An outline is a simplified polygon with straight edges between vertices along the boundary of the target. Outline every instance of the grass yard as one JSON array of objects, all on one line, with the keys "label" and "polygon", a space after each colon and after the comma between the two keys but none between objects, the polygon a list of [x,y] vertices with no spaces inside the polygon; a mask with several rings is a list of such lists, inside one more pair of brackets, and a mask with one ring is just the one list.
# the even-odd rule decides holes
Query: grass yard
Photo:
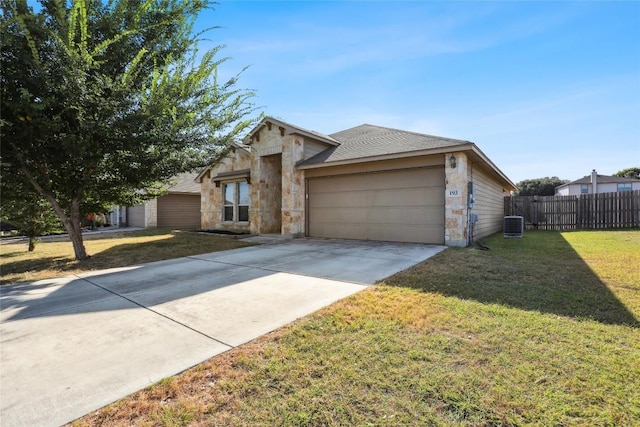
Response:
[{"label": "grass yard", "polygon": [[557,232],[526,232],[523,239],[504,239],[499,234],[483,242],[492,250],[449,249],[429,260],[282,329],[226,353],[76,421],[74,425],[207,426],[336,426],[340,425],[405,426],[425,425],[442,426],[631,426],[640,424],[640,231]]},{"label": "grass yard", "polygon": [[139,231],[123,232],[114,232],[84,235],[86,252],[92,256],[89,260],[82,262],[75,261],[72,243],[67,238],[45,239],[37,244],[34,252],[29,253],[26,242],[0,245],[0,284],[45,279],[95,270],[132,265],[248,246],[252,244],[227,236],[203,233],[201,234],[171,231],[166,229],[148,229]]}]

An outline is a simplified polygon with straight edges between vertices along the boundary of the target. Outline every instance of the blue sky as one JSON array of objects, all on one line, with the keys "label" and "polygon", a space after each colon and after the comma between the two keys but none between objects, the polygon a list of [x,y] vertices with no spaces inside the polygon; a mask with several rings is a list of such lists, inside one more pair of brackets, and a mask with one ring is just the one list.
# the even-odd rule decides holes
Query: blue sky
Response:
[{"label": "blue sky", "polygon": [[607,176],[627,167],[640,166],[640,2],[386,2],[223,1],[199,17],[197,27],[222,26],[206,34],[211,41],[201,43],[201,49],[220,44],[227,45],[220,55],[232,58],[220,68],[221,77],[233,75],[249,65],[239,81],[240,86],[257,90],[256,102],[264,113],[312,130],[328,134],[366,123],[473,141],[514,181],[551,175],[573,180],[588,174],[594,168]]}]

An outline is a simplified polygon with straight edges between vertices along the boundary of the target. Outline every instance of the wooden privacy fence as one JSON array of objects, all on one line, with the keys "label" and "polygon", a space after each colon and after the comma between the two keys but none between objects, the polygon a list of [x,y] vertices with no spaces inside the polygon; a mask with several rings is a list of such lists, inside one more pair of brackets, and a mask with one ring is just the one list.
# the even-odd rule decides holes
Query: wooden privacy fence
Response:
[{"label": "wooden privacy fence", "polygon": [[560,230],[620,228],[640,227],[640,190],[637,191],[566,196],[509,196],[504,199],[504,215],[515,215],[524,217],[525,229]]}]

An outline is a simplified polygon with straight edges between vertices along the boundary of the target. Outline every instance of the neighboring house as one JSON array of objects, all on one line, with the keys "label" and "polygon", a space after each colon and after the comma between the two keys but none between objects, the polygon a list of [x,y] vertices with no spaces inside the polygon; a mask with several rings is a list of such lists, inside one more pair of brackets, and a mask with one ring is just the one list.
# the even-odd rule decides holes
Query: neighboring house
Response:
[{"label": "neighboring house", "polygon": [[175,184],[168,188],[168,193],[155,199],[149,200],[142,204],[126,208],[126,213],[121,209],[115,211],[120,214],[120,218],[113,223],[136,227],[164,227],[187,228],[200,228],[201,217],[200,212],[200,185],[193,180],[197,177],[197,173],[183,173],[174,178]]},{"label": "neighboring house", "polygon": [[580,179],[556,187],[555,194],[559,196],[590,194],[607,193],[640,190],[640,180],[636,179],[603,175],[599,175],[594,168],[590,174]]},{"label": "neighboring house", "polygon": [[[515,185],[471,142],[427,135],[365,124],[330,135],[307,130],[274,118],[266,117],[250,132],[243,144],[234,145],[228,155],[201,172],[196,179],[201,185],[201,228],[206,229],[241,230],[256,234],[277,234],[293,237],[301,236],[410,242],[466,246],[474,238],[480,238],[501,230],[503,221],[503,197],[515,189]],[[469,206],[471,191],[474,196]]]},{"label": "neighboring house", "polygon": [[11,224],[4,222],[0,222],[0,236],[10,235],[13,232],[17,231],[19,229],[16,227]]}]

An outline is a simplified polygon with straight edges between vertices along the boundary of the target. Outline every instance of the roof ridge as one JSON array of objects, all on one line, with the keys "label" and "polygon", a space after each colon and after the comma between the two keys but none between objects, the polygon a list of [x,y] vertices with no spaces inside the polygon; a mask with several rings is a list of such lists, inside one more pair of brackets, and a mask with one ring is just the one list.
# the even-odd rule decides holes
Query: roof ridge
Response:
[{"label": "roof ridge", "polygon": [[414,131],[406,130],[384,126],[376,125],[368,123],[365,123],[360,125],[340,131],[334,133],[330,135],[333,135],[350,130],[355,129],[362,126],[369,126],[381,129],[384,129],[404,133],[420,136],[427,137],[436,138],[444,140],[453,141],[458,141],[464,143],[472,143],[471,141],[454,138],[446,137],[430,134],[423,133]]},{"label": "roof ridge", "polygon": [[303,132],[309,133],[309,134],[335,141],[335,142],[339,142],[329,135],[315,130],[307,129],[298,125],[293,124],[282,119],[272,116],[266,115],[261,122],[271,120],[276,121],[281,123],[285,125]]}]

